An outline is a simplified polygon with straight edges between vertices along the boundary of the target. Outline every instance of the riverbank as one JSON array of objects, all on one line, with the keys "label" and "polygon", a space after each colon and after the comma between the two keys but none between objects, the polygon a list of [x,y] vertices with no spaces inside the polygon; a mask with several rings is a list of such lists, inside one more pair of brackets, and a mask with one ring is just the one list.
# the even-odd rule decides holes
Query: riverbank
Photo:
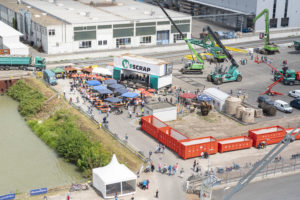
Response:
[{"label": "riverbank", "polygon": [[[110,135],[101,129],[97,129],[97,126],[89,119],[71,106],[53,90],[45,85],[42,81],[34,78],[30,78],[22,81],[34,91],[38,91],[44,98],[40,107],[36,113],[32,113],[24,116],[28,124],[37,135],[47,144],[58,152],[58,154],[66,158],[66,160],[77,165],[84,173],[85,176],[90,176],[92,168],[105,165],[109,162],[111,154],[115,153],[117,156],[119,161],[127,165],[134,172],[138,170],[142,162],[139,158],[119,143]],[[70,144],[74,144],[77,147],[71,150],[67,148]],[[78,144],[72,141],[78,141],[78,140],[82,142]],[[74,133],[71,138],[68,133]],[[74,150],[77,148],[78,152],[74,152]],[[63,142],[67,140],[67,144]],[[82,146],[86,148],[78,148]],[[58,149],[58,142],[60,147]]]}]

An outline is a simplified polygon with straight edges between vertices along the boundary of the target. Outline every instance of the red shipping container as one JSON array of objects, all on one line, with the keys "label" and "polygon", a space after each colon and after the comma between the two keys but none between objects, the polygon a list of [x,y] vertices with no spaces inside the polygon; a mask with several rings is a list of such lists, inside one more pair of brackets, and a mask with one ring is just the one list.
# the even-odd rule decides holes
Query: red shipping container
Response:
[{"label": "red shipping container", "polygon": [[141,128],[141,129],[148,133],[150,135],[157,139],[158,139],[158,134],[159,128],[166,127],[167,127],[167,124],[166,124],[155,117],[151,115],[152,116],[146,116],[141,118],[141,123],[142,121]]},{"label": "red shipping container", "polygon": [[234,137],[222,139],[219,139],[217,140],[218,144],[218,150],[220,153],[237,150],[249,148],[253,147],[252,146],[252,142],[254,141],[250,138],[246,136],[237,136],[239,137]]},{"label": "red shipping container", "polygon": [[[289,132],[293,130],[295,128],[286,128],[286,131]],[[300,138],[300,134],[299,134],[294,138],[297,140],[299,140]],[[297,131],[300,131],[299,127],[298,129],[296,129],[292,135],[295,135]]]},{"label": "red shipping container", "polygon": [[250,130],[248,132],[248,136],[253,139],[253,146],[256,147],[257,147],[259,143],[264,142],[268,145],[273,144],[279,143],[282,140],[286,133],[283,127],[279,126],[274,126],[270,127],[262,128]]},{"label": "red shipping container", "polygon": [[180,140],[184,140],[189,138],[185,136],[185,135],[174,129],[170,127],[163,127],[159,129],[158,134],[158,141],[163,144],[167,147],[178,153],[180,143],[179,142]]},{"label": "red shipping container", "polygon": [[297,71],[296,74],[296,80],[300,80],[300,71]]},{"label": "red shipping container", "polygon": [[188,139],[180,141],[179,149],[178,154],[180,156],[184,159],[185,159],[202,156],[201,155],[202,152],[206,152],[209,154],[213,154],[217,153],[218,149],[218,144],[216,139],[210,136],[208,137],[206,137],[194,139]]}]

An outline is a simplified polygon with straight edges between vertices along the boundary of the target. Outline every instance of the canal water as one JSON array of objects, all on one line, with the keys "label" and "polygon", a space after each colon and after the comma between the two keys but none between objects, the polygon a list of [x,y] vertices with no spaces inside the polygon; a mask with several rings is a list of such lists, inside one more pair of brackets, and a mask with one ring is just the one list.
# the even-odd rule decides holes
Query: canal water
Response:
[{"label": "canal water", "polygon": [[0,196],[12,192],[29,192],[30,189],[40,188],[44,187],[51,188],[77,182],[83,181],[81,174],[76,170],[76,166],[69,164],[57,156],[55,152],[36,136],[26,124],[24,120],[17,111],[18,103],[7,96],[0,96]]}]

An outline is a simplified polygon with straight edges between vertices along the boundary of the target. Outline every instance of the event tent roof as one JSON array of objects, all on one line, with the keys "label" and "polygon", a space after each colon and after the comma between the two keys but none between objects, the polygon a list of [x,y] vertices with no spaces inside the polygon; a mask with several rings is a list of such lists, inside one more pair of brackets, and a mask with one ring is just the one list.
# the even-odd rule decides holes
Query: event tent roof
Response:
[{"label": "event tent roof", "polygon": [[56,74],[58,73],[62,73],[66,71],[65,70],[59,67],[57,67],[53,69],[50,70]]},{"label": "event tent roof", "polygon": [[139,95],[136,93],[132,93],[128,92],[126,93],[125,93],[121,95],[122,97],[133,98],[137,97]]},{"label": "event tent roof", "polygon": [[97,67],[93,69],[92,73],[95,74],[109,75],[112,76],[113,74],[110,69],[99,67]]},{"label": "event tent roof", "polygon": [[111,160],[111,162],[107,165],[106,166],[93,169],[93,174],[95,174],[103,181],[105,185],[110,184],[116,183],[118,182],[130,180],[137,179],[137,176],[124,165],[119,163],[115,155],[116,154],[114,154]]},{"label": "event tent roof", "polygon": [[112,94],[113,92],[111,90],[107,89],[101,89],[99,90],[95,90],[100,94]]},{"label": "event tent roof", "polygon": [[113,84],[117,84],[117,81],[114,79],[108,79],[104,81],[104,84],[109,84],[107,85]]},{"label": "event tent roof", "polygon": [[104,99],[104,101],[107,101],[113,103],[117,103],[122,101],[122,99],[115,97],[112,97]]},{"label": "event tent roof", "polygon": [[108,86],[109,88],[116,89],[120,88],[124,88],[126,87],[120,84],[112,84]]},{"label": "event tent roof", "polygon": [[99,86],[95,86],[93,87],[95,91],[96,90],[101,90],[105,89],[106,91],[107,87],[106,86],[100,85]]},{"label": "event tent roof", "polygon": [[123,94],[128,92],[128,89],[124,88],[117,88],[117,89],[113,91],[116,93],[118,93]]},{"label": "event tent roof", "polygon": [[90,86],[97,86],[102,84],[97,80],[89,80],[91,81],[86,81],[86,83]]}]

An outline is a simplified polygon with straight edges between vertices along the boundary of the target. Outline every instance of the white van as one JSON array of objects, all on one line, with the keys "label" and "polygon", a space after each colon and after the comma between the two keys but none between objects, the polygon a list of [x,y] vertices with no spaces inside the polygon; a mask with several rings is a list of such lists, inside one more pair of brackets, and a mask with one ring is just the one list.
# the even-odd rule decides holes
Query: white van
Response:
[{"label": "white van", "polygon": [[300,97],[300,90],[293,90],[289,92],[289,96],[295,97],[296,98]]},{"label": "white van", "polygon": [[274,106],[279,110],[283,112],[290,113],[294,112],[293,111],[292,107],[286,102],[285,102],[281,100],[275,100],[274,102]]}]

